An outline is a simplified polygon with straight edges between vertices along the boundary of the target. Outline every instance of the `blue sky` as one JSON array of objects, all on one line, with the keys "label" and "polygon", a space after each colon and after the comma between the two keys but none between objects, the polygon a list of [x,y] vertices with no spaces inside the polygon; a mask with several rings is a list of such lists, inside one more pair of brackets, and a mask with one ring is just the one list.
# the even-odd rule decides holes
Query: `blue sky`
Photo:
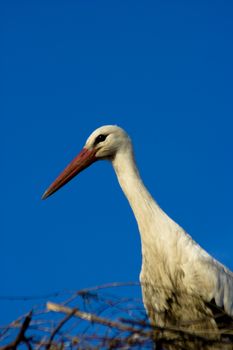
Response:
[{"label": "blue sky", "polygon": [[[100,161],[87,170],[46,201],[41,201],[40,197],[46,188],[82,147],[86,139],[95,128],[105,124],[118,124],[127,130],[133,140],[137,162],[146,185],[164,210],[183,227],[211,254],[233,269],[232,177],[233,127],[233,29],[232,16],[233,6],[231,1],[147,1],[78,1],[0,1],[1,33],[1,139],[1,248],[0,261],[1,273],[0,296],[34,295],[67,289],[78,289],[115,281],[137,281],[141,264],[140,241],[134,217],[119,187],[110,164]],[[28,304],[3,300],[0,303],[0,324],[5,323],[15,318],[29,308]]]}]

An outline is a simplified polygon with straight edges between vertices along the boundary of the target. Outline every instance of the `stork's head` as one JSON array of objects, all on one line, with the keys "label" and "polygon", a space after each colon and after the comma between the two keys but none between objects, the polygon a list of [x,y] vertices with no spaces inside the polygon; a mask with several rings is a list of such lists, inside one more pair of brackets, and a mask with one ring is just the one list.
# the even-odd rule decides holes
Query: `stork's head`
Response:
[{"label": "stork's head", "polygon": [[68,182],[75,176],[93,163],[98,160],[105,159],[113,160],[118,152],[123,152],[127,150],[131,149],[131,142],[128,136],[124,130],[117,126],[110,125],[106,126],[103,126],[95,130],[88,138],[83,149],[64,170],[43,194],[42,199],[45,199],[51,195]]}]

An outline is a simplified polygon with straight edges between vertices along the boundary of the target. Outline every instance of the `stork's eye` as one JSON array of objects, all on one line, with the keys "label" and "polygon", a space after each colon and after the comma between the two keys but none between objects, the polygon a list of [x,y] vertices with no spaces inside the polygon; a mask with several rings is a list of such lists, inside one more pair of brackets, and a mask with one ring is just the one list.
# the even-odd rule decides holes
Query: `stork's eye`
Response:
[{"label": "stork's eye", "polygon": [[95,140],[94,145],[96,145],[101,142],[105,141],[106,137],[108,136],[106,135],[101,134],[97,136]]}]

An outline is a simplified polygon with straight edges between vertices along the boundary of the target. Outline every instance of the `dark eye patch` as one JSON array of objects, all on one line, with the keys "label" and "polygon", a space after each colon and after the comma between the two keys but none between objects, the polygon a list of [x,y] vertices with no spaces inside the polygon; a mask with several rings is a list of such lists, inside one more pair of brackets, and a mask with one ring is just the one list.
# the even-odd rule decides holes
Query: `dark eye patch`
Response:
[{"label": "dark eye patch", "polygon": [[101,142],[105,141],[105,139],[106,139],[108,135],[101,134],[97,136],[95,140],[94,145],[96,145]]}]

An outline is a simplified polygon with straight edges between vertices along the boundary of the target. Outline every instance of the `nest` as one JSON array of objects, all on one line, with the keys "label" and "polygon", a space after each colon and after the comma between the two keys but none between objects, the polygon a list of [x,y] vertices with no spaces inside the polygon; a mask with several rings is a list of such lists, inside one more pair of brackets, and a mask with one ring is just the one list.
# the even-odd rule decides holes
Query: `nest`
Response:
[{"label": "nest", "polygon": [[[233,349],[231,338],[233,334],[233,329],[224,330],[223,336],[215,340],[211,340],[201,335],[193,334],[178,327],[163,328],[151,325],[141,300],[139,283],[114,283],[78,291],[60,292],[43,296],[34,296],[5,298],[9,300],[20,300],[26,302],[36,299],[42,299],[42,303],[34,307],[26,314],[13,321],[8,325],[0,327],[0,350],[11,350],[18,349],[39,350],[108,349],[192,349]],[[137,299],[134,295],[136,294],[140,295]],[[133,291],[137,288],[137,293]]]}]

